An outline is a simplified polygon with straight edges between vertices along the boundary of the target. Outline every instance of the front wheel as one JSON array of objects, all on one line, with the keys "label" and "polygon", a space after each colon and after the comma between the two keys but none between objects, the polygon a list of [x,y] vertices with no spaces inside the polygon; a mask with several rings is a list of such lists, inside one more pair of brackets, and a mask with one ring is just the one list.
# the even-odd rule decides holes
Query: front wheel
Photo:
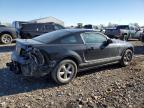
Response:
[{"label": "front wheel", "polygon": [[131,60],[132,60],[133,54],[132,50],[128,49],[124,52],[124,53],[120,62],[120,63],[122,66],[126,66],[130,64]]},{"label": "front wheel", "polygon": [[71,60],[64,60],[60,62],[51,74],[53,79],[54,79],[55,82],[59,84],[64,84],[68,83],[73,79],[75,78],[77,71],[77,66],[75,62]]},{"label": "front wheel", "polygon": [[12,36],[9,34],[2,34],[0,38],[0,40],[3,44],[7,44],[12,43]]}]

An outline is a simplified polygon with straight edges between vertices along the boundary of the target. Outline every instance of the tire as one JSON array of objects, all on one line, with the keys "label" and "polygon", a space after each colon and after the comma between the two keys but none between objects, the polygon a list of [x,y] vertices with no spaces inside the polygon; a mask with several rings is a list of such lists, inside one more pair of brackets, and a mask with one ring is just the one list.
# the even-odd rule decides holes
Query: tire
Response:
[{"label": "tire", "polygon": [[125,40],[128,41],[129,40],[129,36],[127,35],[126,34]]},{"label": "tire", "polygon": [[144,35],[141,40],[143,43],[144,41]]},{"label": "tire", "polygon": [[144,35],[142,35],[139,37],[139,41],[144,42]]},{"label": "tire", "polygon": [[2,34],[0,38],[0,40],[3,44],[7,44],[12,43],[12,39],[13,40],[11,35],[9,34]]},{"label": "tire", "polygon": [[121,39],[121,40],[126,41],[128,41],[129,38],[128,35],[124,34]]},{"label": "tire", "polygon": [[12,61],[12,65],[10,66],[10,70],[14,72],[16,74],[20,74],[21,73],[21,69],[19,64],[14,61]]},{"label": "tire", "polygon": [[77,66],[75,62],[71,60],[62,60],[57,66],[54,70],[55,71],[51,72],[52,77],[55,82],[59,84],[66,84],[70,82],[71,81],[76,77],[77,71]]},{"label": "tire", "polygon": [[127,49],[124,53],[121,59],[120,63],[122,66],[126,66],[129,65],[133,57],[133,51],[129,49]]}]

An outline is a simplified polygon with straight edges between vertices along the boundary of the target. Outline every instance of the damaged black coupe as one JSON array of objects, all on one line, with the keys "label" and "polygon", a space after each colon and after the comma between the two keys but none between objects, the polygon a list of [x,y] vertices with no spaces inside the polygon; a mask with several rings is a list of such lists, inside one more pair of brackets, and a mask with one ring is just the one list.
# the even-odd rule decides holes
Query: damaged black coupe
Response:
[{"label": "damaged black coupe", "polygon": [[40,36],[30,39],[18,39],[16,42],[16,49],[13,53],[11,57],[12,57],[12,62],[6,64],[10,67],[10,70],[15,72],[16,73],[21,73],[25,76],[33,76],[37,77],[44,76],[50,74],[55,81],[60,84],[65,84],[70,82],[76,75],[79,71],[94,67],[106,65],[114,63],[118,63],[123,66],[129,65],[132,59],[133,55],[133,47],[130,43],[123,41],[114,39],[110,39],[105,35],[99,32],[93,31],[95,30],[79,29],[63,29],[65,30],[60,30],[44,34]]}]

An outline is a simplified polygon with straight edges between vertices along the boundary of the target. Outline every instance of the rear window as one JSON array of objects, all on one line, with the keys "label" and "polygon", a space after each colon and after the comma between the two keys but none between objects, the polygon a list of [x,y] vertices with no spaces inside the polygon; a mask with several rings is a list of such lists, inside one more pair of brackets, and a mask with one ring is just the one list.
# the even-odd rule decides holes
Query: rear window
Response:
[{"label": "rear window", "polygon": [[23,24],[22,26],[22,30],[31,31],[36,31],[37,25],[35,24]]},{"label": "rear window", "polygon": [[65,30],[58,30],[56,31],[55,31],[41,35],[37,37],[33,38],[33,40],[39,41],[45,43],[50,43],[55,40],[62,37],[67,35],[71,33]]},{"label": "rear window", "polygon": [[124,29],[129,30],[129,26],[117,26],[117,29]]}]

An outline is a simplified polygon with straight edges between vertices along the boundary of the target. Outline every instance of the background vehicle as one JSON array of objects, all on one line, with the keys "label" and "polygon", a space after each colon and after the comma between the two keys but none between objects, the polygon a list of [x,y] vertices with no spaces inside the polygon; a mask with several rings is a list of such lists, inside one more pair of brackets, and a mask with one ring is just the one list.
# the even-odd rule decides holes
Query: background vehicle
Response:
[{"label": "background vehicle", "polygon": [[114,39],[112,40],[103,34],[99,32],[93,31],[95,30],[75,29],[63,29],[65,30],[60,30],[52,32],[30,39],[25,40],[21,39],[17,40],[16,45],[16,50],[12,55],[12,62],[6,65],[11,67],[10,68],[10,69],[17,73],[21,73],[26,76],[35,76],[37,77],[44,76],[50,73],[55,81],[60,84],[64,84],[69,82],[75,77],[77,72],[81,70],[87,69],[92,67],[106,65],[113,63],[119,63],[123,66],[129,65],[132,59],[133,53],[133,46],[129,43],[122,41]]},{"label": "background vehicle", "polygon": [[54,23],[25,23],[27,24],[22,24],[20,31],[20,38],[25,39],[29,39],[40,35],[46,33],[57,30],[64,29],[66,29],[64,27],[58,24]]},{"label": "background vehicle", "polygon": [[120,26],[116,26],[115,28],[107,28],[105,31],[105,33],[108,37],[113,38],[117,38],[123,40],[128,40],[129,38],[140,39],[140,36],[142,32],[138,27],[126,25],[118,25]]},{"label": "background vehicle", "polygon": [[13,21],[12,26],[13,27],[16,29],[17,37],[17,38],[21,38],[20,34],[20,30],[21,30],[23,24],[26,24],[30,22],[20,21]]},{"label": "background vehicle", "polygon": [[83,28],[88,29],[94,29],[92,30],[98,29],[98,27],[90,24],[86,25],[84,25]]},{"label": "background vehicle", "polygon": [[13,21],[12,26],[13,27],[17,29],[20,29],[22,26],[22,24],[26,24],[30,22],[20,21]]},{"label": "background vehicle", "polygon": [[0,42],[4,44],[7,44],[12,42],[13,40],[14,39],[15,39],[17,34],[16,33],[16,29],[11,27],[3,26],[5,25],[0,25]]},{"label": "background vehicle", "polygon": [[140,41],[144,42],[144,32],[143,32],[140,37]]}]

